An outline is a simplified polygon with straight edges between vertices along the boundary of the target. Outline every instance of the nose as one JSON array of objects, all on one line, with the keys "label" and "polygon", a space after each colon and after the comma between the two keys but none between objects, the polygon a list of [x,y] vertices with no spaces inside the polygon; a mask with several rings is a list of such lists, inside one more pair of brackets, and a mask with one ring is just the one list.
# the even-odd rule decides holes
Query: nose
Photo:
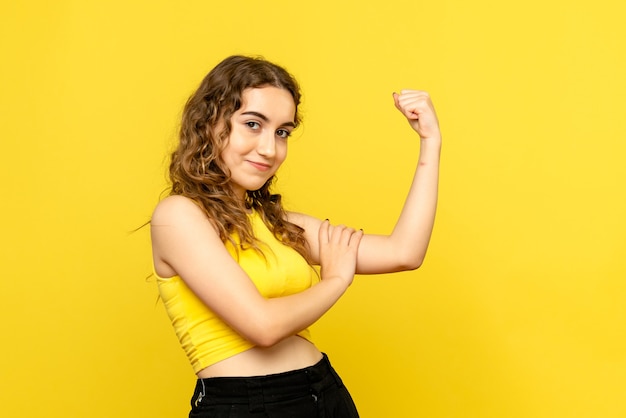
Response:
[{"label": "nose", "polygon": [[274,132],[270,130],[269,130],[259,137],[259,141],[257,145],[257,150],[258,154],[266,158],[273,158],[276,154],[276,142]]}]

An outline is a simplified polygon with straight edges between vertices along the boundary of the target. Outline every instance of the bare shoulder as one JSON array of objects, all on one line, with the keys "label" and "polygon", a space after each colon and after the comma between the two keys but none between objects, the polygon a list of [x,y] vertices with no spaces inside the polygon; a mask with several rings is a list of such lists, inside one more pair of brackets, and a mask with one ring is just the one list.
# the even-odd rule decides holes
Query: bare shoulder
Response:
[{"label": "bare shoulder", "polygon": [[[162,200],[155,209],[151,221],[151,226],[153,247],[165,242],[166,243],[175,242],[179,244],[188,243],[192,245],[198,245],[198,241],[202,241],[206,240],[213,241],[218,237],[218,233],[206,214],[194,201],[186,197],[178,195],[172,195]],[[221,240],[217,240],[221,245]]]},{"label": "bare shoulder", "polygon": [[204,213],[196,203],[187,197],[179,195],[171,195],[160,201],[154,210],[151,221],[152,226],[170,225],[181,222],[192,220],[200,221],[201,220],[208,221],[208,219]]},{"label": "bare shoulder", "polygon": [[191,266],[201,265],[196,259],[223,249],[223,244],[216,230],[203,210],[192,200],[183,196],[172,195],[162,200],[155,208],[151,222],[151,239],[155,269],[160,277],[169,277],[175,274],[182,275],[189,271]]}]

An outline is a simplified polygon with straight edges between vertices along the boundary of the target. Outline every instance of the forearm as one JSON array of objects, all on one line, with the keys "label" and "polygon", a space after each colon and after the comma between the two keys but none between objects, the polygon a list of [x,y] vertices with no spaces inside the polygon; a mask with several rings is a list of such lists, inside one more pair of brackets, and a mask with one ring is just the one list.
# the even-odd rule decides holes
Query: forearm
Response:
[{"label": "forearm", "polygon": [[418,268],[423,262],[433,228],[438,195],[439,163],[442,143],[438,120],[431,99],[427,92],[416,90],[402,90],[400,94],[394,93],[394,102],[396,107],[406,118],[413,130],[420,136],[420,152],[414,177],[405,202],[392,233],[386,236],[368,235],[364,238],[359,250],[357,273],[368,274],[388,273]]},{"label": "forearm", "polygon": [[424,259],[429,243],[434,224],[438,195],[439,168],[441,145],[441,137],[439,134],[436,138],[421,138],[420,154],[414,177],[401,213],[395,226],[389,238],[391,245],[400,265],[407,269],[419,268]]},{"label": "forearm", "polygon": [[345,292],[348,286],[343,279],[335,278],[328,278],[303,292],[283,297],[268,299],[257,316],[250,321],[249,327],[244,333],[248,339],[260,346],[271,346],[285,338],[295,334],[313,324],[329,310]]}]

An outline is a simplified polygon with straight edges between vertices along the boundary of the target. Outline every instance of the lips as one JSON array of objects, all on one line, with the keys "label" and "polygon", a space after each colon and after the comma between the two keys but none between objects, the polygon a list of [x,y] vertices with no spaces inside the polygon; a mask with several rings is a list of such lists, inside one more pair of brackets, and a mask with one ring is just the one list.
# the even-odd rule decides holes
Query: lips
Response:
[{"label": "lips", "polygon": [[248,163],[260,171],[265,171],[263,172],[270,170],[272,166],[269,164],[258,162],[247,160]]}]

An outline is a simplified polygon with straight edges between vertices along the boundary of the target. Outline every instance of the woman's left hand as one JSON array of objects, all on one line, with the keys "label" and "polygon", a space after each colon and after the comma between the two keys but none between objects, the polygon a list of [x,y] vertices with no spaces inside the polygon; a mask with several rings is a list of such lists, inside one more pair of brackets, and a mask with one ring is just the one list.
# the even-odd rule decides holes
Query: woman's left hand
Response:
[{"label": "woman's left hand", "polygon": [[440,137],[439,124],[433,104],[428,93],[424,91],[403,89],[400,94],[393,93],[394,102],[396,107],[407,119],[412,128],[417,132],[421,139]]}]

